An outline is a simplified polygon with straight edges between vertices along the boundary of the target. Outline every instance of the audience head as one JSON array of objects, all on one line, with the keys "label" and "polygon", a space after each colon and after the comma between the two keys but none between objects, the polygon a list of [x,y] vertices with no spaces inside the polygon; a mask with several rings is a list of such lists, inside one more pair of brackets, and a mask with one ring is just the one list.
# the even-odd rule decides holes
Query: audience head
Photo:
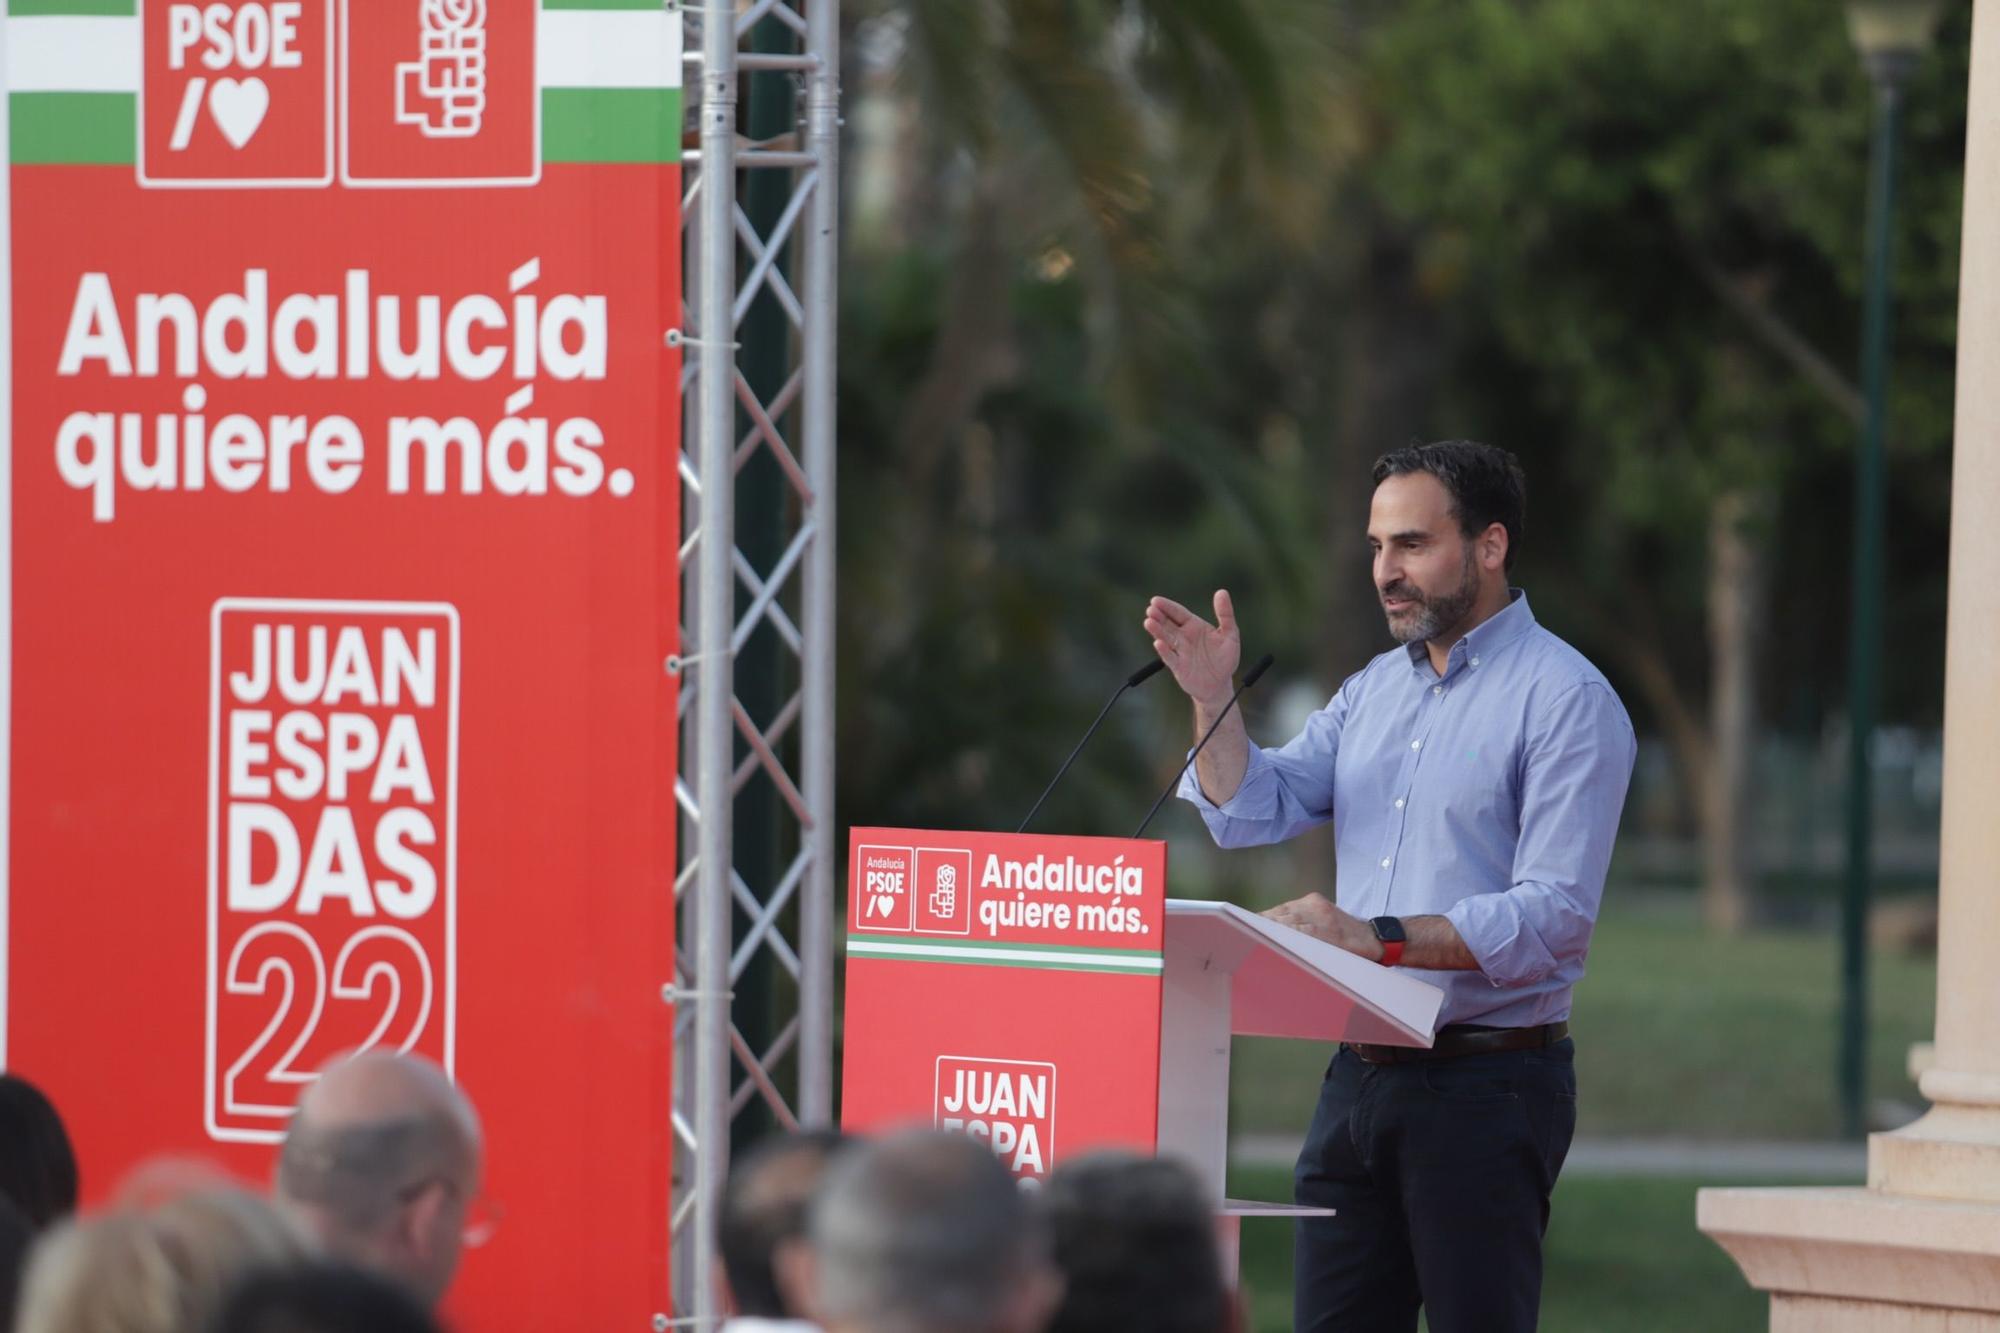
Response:
[{"label": "audience head", "polygon": [[64,1224],[48,1233],[34,1249],[21,1294],[16,1333],[185,1333],[206,1328],[235,1284],[257,1269],[300,1262],[307,1252],[302,1240],[269,1202],[236,1188],[183,1195],[150,1209],[124,1208]]},{"label": "audience head", "polygon": [[74,1211],[78,1193],[78,1171],[70,1140],[53,1105],[34,1085],[14,1074],[0,1074],[0,1195],[13,1203],[36,1231],[44,1229]]},{"label": "audience head", "polygon": [[1140,1328],[1162,1333],[1225,1333],[1235,1325],[1235,1302],[1224,1280],[1213,1205],[1195,1176],[1179,1163],[1120,1152],[1102,1152],[1064,1164],[1050,1178],[1043,1197],[1053,1235],[1055,1261],[1065,1282],[1063,1300],[1048,1328],[1050,1333],[1103,1333]]},{"label": "audience head", "polygon": [[430,1314],[402,1283],[363,1269],[325,1264],[312,1264],[258,1272],[238,1287],[211,1328],[212,1333],[437,1333],[438,1327]]},{"label": "audience head", "polygon": [[819,1130],[774,1137],[763,1141],[732,1163],[720,1204],[719,1247],[730,1302],[736,1315],[767,1317],[797,1317],[803,1310],[781,1275],[781,1254],[804,1244],[808,1210],[833,1158],[851,1143],[837,1131]]},{"label": "audience head", "polygon": [[474,1109],[439,1067],[417,1057],[374,1051],[340,1061],[324,1071],[301,1099],[279,1159],[277,1187],[280,1201],[333,1256],[383,1272],[408,1284],[424,1301],[435,1302],[447,1289],[461,1258],[467,1214],[480,1189],[483,1148]]},{"label": "audience head", "polygon": [[1042,1328],[1060,1292],[1042,1219],[991,1150],[966,1136],[914,1130],[857,1147],[835,1161],[810,1212],[809,1234],[814,1316],[833,1333],[1034,1333]]}]

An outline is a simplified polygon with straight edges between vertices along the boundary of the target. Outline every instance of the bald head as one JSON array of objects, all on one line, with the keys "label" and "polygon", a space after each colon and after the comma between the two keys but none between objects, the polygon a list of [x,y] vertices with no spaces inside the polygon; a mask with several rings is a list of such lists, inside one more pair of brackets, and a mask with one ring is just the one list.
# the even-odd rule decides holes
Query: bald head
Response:
[{"label": "bald head", "polygon": [[466,1212],[479,1189],[482,1151],[480,1128],[471,1105],[438,1066],[416,1057],[373,1051],[329,1065],[303,1096],[291,1124],[278,1166],[278,1197],[332,1254],[397,1276],[431,1301],[443,1295],[459,1261]]}]

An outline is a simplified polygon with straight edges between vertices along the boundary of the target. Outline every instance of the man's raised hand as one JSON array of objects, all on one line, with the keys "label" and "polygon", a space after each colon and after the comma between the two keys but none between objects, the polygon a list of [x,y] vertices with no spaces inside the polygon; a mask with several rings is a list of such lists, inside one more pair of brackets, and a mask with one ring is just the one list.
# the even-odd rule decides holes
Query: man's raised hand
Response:
[{"label": "man's raised hand", "polygon": [[1231,694],[1233,677],[1240,660],[1240,640],[1229,592],[1219,589],[1213,597],[1217,623],[1212,625],[1171,599],[1156,596],[1149,601],[1143,623],[1153,642],[1154,649],[1184,691],[1196,704],[1219,710]]}]

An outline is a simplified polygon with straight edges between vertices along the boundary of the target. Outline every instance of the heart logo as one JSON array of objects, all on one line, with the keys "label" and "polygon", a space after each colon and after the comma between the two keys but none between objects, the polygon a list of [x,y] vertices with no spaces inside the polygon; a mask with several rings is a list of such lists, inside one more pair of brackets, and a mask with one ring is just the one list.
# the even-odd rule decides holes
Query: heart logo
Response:
[{"label": "heart logo", "polygon": [[252,77],[241,80],[220,78],[212,84],[208,98],[208,108],[217,126],[233,148],[242,149],[261,126],[270,105],[270,93],[262,78]]},{"label": "heart logo", "polygon": [[892,895],[878,894],[874,896],[871,910],[873,914],[885,918],[889,916],[894,908],[895,900]]}]

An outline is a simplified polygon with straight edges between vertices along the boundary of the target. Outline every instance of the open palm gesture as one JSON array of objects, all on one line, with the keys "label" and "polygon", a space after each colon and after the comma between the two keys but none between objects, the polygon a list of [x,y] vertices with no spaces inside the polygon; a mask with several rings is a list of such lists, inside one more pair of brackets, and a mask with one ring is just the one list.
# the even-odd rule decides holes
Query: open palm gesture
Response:
[{"label": "open palm gesture", "polygon": [[1172,599],[1155,596],[1148,604],[1143,624],[1153,641],[1153,647],[1183,690],[1195,703],[1218,706],[1227,700],[1240,659],[1240,639],[1229,592],[1219,589],[1213,597],[1217,624],[1212,625]]}]

